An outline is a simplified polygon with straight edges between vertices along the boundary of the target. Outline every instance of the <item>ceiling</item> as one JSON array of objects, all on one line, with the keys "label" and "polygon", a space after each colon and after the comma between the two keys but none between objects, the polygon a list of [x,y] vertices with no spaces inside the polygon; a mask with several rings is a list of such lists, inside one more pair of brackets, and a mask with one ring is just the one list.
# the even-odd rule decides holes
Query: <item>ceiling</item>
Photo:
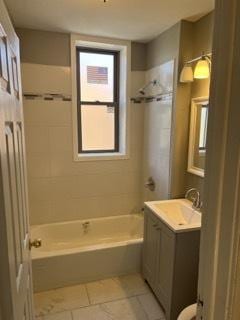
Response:
[{"label": "ceiling", "polygon": [[158,35],[162,32],[182,19],[186,19],[194,22],[214,8],[214,0],[113,0],[108,0],[105,4],[103,0],[5,0],[7,6],[10,14],[16,27],[21,27],[51,31],[70,32],[118,38],[144,42],[150,40]]}]

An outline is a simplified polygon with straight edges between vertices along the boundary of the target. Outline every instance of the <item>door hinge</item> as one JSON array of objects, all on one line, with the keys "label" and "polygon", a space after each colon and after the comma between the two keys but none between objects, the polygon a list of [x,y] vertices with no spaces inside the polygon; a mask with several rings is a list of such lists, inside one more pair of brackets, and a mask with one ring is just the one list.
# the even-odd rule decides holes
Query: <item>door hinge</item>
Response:
[{"label": "door hinge", "polygon": [[197,301],[197,307],[198,313],[200,317],[199,319],[203,320],[203,311],[204,301],[202,300],[200,295],[199,294]]},{"label": "door hinge", "polygon": [[204,303],[200,296],[199,296],[197,300],[197,303],[198,307],[203,307],[204,305]]}]

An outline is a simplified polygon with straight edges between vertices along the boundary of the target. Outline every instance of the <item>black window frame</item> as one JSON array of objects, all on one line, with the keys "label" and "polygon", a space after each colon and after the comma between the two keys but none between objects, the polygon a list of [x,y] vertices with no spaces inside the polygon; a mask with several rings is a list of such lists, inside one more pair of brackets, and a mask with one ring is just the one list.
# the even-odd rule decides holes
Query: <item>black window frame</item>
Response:
[{"label": "black window frame", "polygon": [[[80,47],[76,47],[76,57],[77,79],[77,104],[78,138],[78,153],[81,154],[114,153],[119,152],[119,90],[120,58],[120,51],[109,50],[105,49],[93,48]],[[98,53],[103,54],[110,55],[114,57],[114,75],[113,98],[113,102],[95,101],[81,101],[81,85],[80,76],[81,72],[80,65],[80,52],[91,53]],[[103,106],[101,105],[112,107],[114,108],[114,114],[115,118],[114,125],[114,148],[107,150],[83,150],[82,145],[82,128],[81,113],[81,109],[82,105],[92,105],[97,106],[95,105]]]}]

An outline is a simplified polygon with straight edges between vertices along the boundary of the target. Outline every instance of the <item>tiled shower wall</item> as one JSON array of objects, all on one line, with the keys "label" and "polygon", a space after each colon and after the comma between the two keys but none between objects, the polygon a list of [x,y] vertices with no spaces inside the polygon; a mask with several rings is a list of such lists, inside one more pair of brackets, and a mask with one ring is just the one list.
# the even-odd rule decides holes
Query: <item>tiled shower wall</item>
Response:
[{"label": "tiled shower wall", "polygon": [[[170,95],[161,101],[156,101],[148,102],[146,105],[144,117],[144,141],[143,164],[143,181],[147,181],[149,177],[152,177],[155,183],[155,190],[150,190],[143,186],[143,201],[165,200],[169,198],[170,194],[170,175],[171,153],[171,133],[172,121],[173,99],[173,95]],[[166,92],[173,92],[174,76],[174,69],[175,65],[174,60],[172,60],[150,69],[146,73],[146,84],[153,79],[158,80],[160,84],[164,87]],[[157,86],[155,87],[149,88],[150,95],[156,95],[161,89]]]},{"label": "tiled shower wall", "polygon": [[[51,101],[40,99],[24,99],[24,112],[26,132],[26,141],[27,157],[31,224],[38,224],[79,219],[86,219],[139,212],[141,208],[141,178],[144,105],[132,104],[130,108],[130,159],[125,160],[79,162],[73,162],[72,134],[71,101],[65,101],[55,100]],[[71,86],[70,67],[47,65],[32,63],[22,63],[23,92],[40,93],[53,92],[63,94],[67,97],[71,95]],[[144,84],[144,71],[132,71],[132,95]]]}]

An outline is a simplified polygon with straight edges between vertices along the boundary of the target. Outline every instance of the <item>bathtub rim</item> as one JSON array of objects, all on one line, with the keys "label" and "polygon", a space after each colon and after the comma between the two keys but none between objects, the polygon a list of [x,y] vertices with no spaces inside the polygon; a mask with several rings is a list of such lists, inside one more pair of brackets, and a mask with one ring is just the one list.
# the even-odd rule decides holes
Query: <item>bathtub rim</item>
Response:
[{"label": "bathtub rim", "polygon": [[138,213],[134,213],[121,215],[116,215],[103,217],[86,219],[70,220],[63,221],[59,222],[53,222],[41,224],[34,224],[30,226],[30,230],[40,227],[45,227],[51,225],[62,225],[74,223],[81,221],[86,222],[90,221],[103,220],[110,220],[121,217],[121,218],[126,217],[138,217],[143,219],[144,217],[143,211]]},{"label": "bathtub rim", "polygon": [[93,245],[80,247],[69,249],[56,250],[48,251],[41,251],[37,252],[37,251],[31,253],[31,259],[34,260],[42,259],[60,256],[73,255],[79,253],[96,251],[104,249],[113,248],[124,246],[130,246],[136,244],[143,243],[143,237],[142,237],[130,240],[128,240],[111,242],[104,244]]},{"label": "bathtub rim", "polygon": [[[100,250],[103,249],[112,248],[122,246],[127,246],[140,243],[143,243],[143,235],[131,239],[116,241],[112,241],[104,243],[97,244],[91,245],[85,245],[80,247],[57,249],[59,250],[49,250],[35,249],[31,252],[31,256],[32,260],[34,260],[54,257],[75,254],[83,252]],[[138,213],[128,214],[122,215],[110,216],[97,218],[85,219],[74,220],[59,222],[50,223],[37,225],[31,225],[31,233],[35,229],[45,227],[57,225],[66,226],[74,223],[79,223],[79,222],[83,223],[87,221],[91,222],[98,221],[114,220],[118,218],[136,218],[144,220],[144,216],[142,212]]]}]

